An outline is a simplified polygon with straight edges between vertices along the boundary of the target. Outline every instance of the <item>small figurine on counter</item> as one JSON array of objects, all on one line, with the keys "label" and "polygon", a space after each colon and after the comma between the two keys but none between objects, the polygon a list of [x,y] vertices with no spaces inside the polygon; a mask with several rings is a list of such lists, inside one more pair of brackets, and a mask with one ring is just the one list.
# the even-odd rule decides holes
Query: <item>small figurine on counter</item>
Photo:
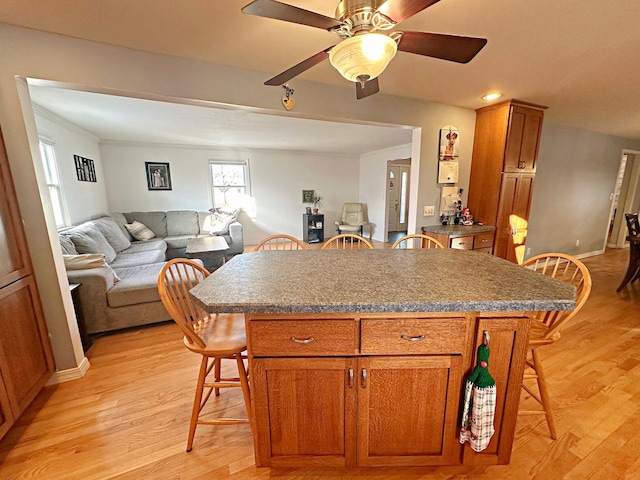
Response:
[{"label": "small figurine on counter", "polygon": [[465,225],[473,225],[473,216],[469,208],[465,206],[463,206],[461,210],[461,214],[462,224]]}]

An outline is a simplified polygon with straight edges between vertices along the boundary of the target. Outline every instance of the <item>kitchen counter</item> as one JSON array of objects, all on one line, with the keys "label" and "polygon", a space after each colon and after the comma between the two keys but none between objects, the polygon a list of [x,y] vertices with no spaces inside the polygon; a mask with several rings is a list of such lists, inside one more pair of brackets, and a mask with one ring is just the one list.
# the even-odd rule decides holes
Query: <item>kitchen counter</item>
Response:
[{"label": "kitchen counter", "polygon": [[429,232],[447,235],[464,235],[488,232],[492,232],[496,230],[496,226],[482,225],[434,225],[430,226],[423,226],[422,231],[428,234]]},{"label": "kitchen counter", "polygon": [[566,310],[574,307],[575,288],[568,285],[498,258],[464,250],[444,249],[409,249],[403,250],[376,249],[370,250],[338,251],[334,250],[262,251],[239,255],[213,273],[209,280],[198,285],[190,292],[209,312],[274,313],[319,313],[501,311]]},{"label": "kitchen counter", "polygon": [[[445,249],[373,250],[344,251],[328,250],[284,251],[260,251],[236,256],[189,292],[209,312],[237,312],[245,314],[255,457],[258,467],[342,466],[353,467],[506,464],[510,459],[515,429],[531,319],[529,310],[573,309],[576,295],[573,287],[491,255],[465,250]],[[464,381],[474,367],[477,348],[490,336],[490,371],[497,384],[495,433],[486,449],[478,453],[458,441]]]},{"label": "kitchen counter", "polygon": [[442,243],[445,247],[457,249],[473,250],[478,253],[493,253],[493,246],[496,228],[494,226],[482,225],[436,225],[422,227],[422,233],[430,236]]}]

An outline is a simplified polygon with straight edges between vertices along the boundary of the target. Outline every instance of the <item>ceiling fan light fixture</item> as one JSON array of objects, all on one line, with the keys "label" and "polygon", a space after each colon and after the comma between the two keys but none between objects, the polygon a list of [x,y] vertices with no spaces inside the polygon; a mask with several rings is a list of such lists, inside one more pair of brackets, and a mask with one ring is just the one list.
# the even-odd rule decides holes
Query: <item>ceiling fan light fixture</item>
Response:
[{"label": "ceiling fan light fixture", "polygon": [[379,76],[394,57],[397,51],[397,43],[387,35],[375,33],[363,33],[343,40],[330,50],[329,55],[330,64],[346,79],[353,82],[358,82],[362,78],[367,76],[369,81]]},{"label": "ceiling fan light fixture", "polygon": [[495,92],[494,93],[490,93],[483,96],[482,97],[483,100],[489,101],[497,99],[501,97],[502,95],[501,93]]}]

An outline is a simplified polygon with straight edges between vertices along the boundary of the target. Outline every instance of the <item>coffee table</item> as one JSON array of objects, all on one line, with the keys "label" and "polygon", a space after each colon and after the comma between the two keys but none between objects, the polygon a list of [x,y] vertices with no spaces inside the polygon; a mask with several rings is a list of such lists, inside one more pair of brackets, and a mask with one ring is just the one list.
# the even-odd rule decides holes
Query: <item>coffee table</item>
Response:
[{"label": "coffee table", "polygon": [[226,262],[226,254],[230,247],[222,236],[204,236],[196,238],[191,238],[187,240],[186,255],[192,259],[201,259],[208,270],[212,271],[218,268]]}]

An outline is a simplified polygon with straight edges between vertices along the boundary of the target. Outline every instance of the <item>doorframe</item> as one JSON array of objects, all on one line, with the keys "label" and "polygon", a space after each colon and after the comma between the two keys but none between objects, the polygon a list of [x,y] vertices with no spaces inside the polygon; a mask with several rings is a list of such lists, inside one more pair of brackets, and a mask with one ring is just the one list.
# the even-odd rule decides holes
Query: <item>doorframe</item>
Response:
[{"label": "doorframe", "polygon": [[[616,176],[616,181],[620,171],[625,155],[629,156],[633,156],[633,165],[629,166],[629,158],[626,162],[624,176],[631,166],[629,181],[625,187],[623,186],[618,194],[618,209],[622,213],[631,208],[635,196],[640,193],[640,151],[627,149],[623,149],[621,153],[619,165]],[[616,230],[611,232],[611,241],[609,241],[609,230],[614,213],[614,204],[613,199],[614,191],[612,195],[609,216],[606,226],[603,251],[606,247],[619,248],[629,247],[625,239],[626,235],[626,223],[622,221],[619,222]],[[624,196],[624,203],[619,202]]]}]

